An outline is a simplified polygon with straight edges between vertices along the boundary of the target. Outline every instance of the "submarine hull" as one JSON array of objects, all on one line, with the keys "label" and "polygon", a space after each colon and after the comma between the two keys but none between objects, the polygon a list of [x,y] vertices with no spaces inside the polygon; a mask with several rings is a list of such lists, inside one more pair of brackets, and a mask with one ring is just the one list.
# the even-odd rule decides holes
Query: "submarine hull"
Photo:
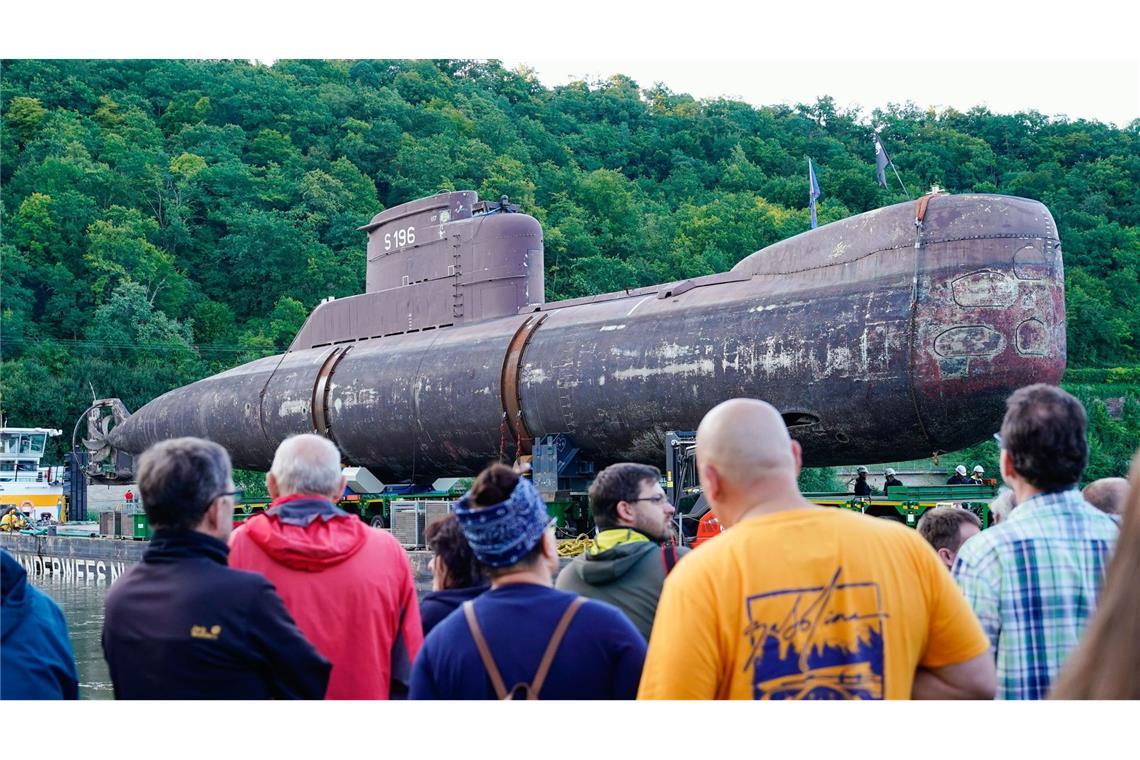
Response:
[{"label": "submarine hull", "polygon": [[113,445],[134,454],[165,438],[192,434],[217,441],[229,450],[237,467],[265,470],[281,440],[292,433],[317,432],[336,442],[347,464],[366,466],[385,481],[474,473],[493,460],[517,457],[537,436],[565,433],[599,466],[616,461],[661,462],[665,430],[694,430],[707,410],[730,397],[761,397],[778,408],[804,449],[805,466],[906,460],[970,446],[998,429],[1010,391],[1032,382],[1058,383],[1066,366],[1062,259],[1055,223],[1045,206],[1033,200],[991,195],[936,196],[868,212],[791,238],[748,256],[724,274],[576,300],[525,306],[505,317],[376,337],[347,336],[325,345],[302,345],[177,389],[145,405],[110,434]]}]

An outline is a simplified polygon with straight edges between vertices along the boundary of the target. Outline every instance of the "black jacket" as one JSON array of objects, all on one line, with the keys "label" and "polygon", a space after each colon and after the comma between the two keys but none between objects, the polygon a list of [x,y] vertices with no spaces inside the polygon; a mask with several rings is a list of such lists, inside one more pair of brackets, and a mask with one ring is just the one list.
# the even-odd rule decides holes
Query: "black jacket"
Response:
[{"label": "black jacket", "polygon": [[466,601],[474,599],[490,589],[490,585],[486,583],[474,586],[436,591],[426,593],[420,603],[420,610],[423,632],[425,637],[436,625],[457,609]]},{"label": "black jacket", "polygon": [[972,485],[977,484],[968,477],[962,476],[955,474],[947,480],[947,485],[965,485],[967,484]]},{"label": "black jacket", "polygon": [[107,597],[102,642],[117,699],[254,699],[287,698],[320,699],[325,694],[331,666],[301,634],[272,585],[261,575],[227,567],[228,549],[224,542],[200,532],[158,530],[141,560],[112,586]]},{"label": "black jacket", "polygon": [[884,485],[884,494],[888,494],[888,488],[898,486],[905,486],[902,482],[894,476],[890,476],[885,480]]},{"label": "black jacket", "polygon": [[872,495],[871,487],[865,478],[856,478],[854,486],[854,494],[861,496],[868,496]]}]

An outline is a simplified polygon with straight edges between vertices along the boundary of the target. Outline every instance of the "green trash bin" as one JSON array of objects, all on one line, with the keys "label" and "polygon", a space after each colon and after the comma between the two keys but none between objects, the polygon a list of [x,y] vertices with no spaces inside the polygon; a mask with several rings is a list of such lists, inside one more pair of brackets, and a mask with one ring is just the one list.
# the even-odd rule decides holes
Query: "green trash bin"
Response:
[{"label": "green trash bin", "polygon": [[145,512],[129,515],[132,522],[132,528],[131,537],[135,539],[149,539],[151,536],[151,530]]}]

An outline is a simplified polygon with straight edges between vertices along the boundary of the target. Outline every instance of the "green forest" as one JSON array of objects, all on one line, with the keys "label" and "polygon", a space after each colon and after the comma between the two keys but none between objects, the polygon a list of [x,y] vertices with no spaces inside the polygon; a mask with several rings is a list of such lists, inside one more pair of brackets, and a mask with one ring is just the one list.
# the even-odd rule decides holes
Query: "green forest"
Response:
[{"label": "green forest", "polygon": [[[876,128],[912,196],[936,184],[948,191],[1001,193],[1037,199],[1047,204],[1059,225],[1066,266],[1069,377],[1091,409],[1094,475],[1121,473],[1139,442],[1140,318],[1140,118],[1127,127],[1027,113],[1001,115],[980,107],[964,112],[891,104],[867,112],[841,109],[827,96],[810,103],[758,107],[727,99],[702,100],[620,76],[547,88],[527,69],[508,70],[496,61],[442,60],[164,61],[12,60],[0,69],[2,217],[2,356],[0,400],[7,423],[71,429],[93,397],[120,396],[131,410],[172,388],[286,347],[310,310],[325,296],[343,297],[363,291],[366,235],[356,229],[380,210],[442,190],[475,189],[486,199],[505,195],[544,225],[548,301],[724,271],[747,254],[809,228],[806,158],[811,156],[821,188],[820,224],[907,199],[894,178],[886,190],[876,183],[872,131]],[[1109,414],[1103,398],[1127,399],[1123,411]]]}]

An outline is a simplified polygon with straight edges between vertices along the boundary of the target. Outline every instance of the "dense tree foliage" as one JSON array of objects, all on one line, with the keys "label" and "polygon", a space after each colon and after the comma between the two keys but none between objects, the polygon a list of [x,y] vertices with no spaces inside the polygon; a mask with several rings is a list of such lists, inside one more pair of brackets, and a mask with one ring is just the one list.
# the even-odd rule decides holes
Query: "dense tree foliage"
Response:
[{"label": "dense tree foliage", "polygon": [[311,308],[322,298],[362,291],[365,238],[356,228],[382,209],[442,190],[472,188],[492,199],[505,193],[544,223],[548,298],[552,300],[722,271],[753,251],[808,228],[805,157],[812,156],[822,190],[821,223],[905,199],[900,188],[881,189],[874,180],[871,128],[877,126],[912,194],[935,183],[953,192],[981,191],[1021,195],[1045,201],[1058,221],[1066,259],[1071,366],[1131,365],[1140,352],[1140,119],[1124,129],[1090,121],[1047,118],[1034,112],[1000,116],[980,107],[965,113],[892,105],[866,113],[842,110],[827,96],[810,105],[758,107],[728,100],[699,101],[660,85],[645,88],[625,77],[545,88],[528,69],[506,70],[495,61],[279,61],[271,66],[241,61],[22,61],[3,63],[0,155],[3,237],[3,408],[13,422],[69,428],[92,395],[119,395],[132,408],[177,385],[285,347]]}]

